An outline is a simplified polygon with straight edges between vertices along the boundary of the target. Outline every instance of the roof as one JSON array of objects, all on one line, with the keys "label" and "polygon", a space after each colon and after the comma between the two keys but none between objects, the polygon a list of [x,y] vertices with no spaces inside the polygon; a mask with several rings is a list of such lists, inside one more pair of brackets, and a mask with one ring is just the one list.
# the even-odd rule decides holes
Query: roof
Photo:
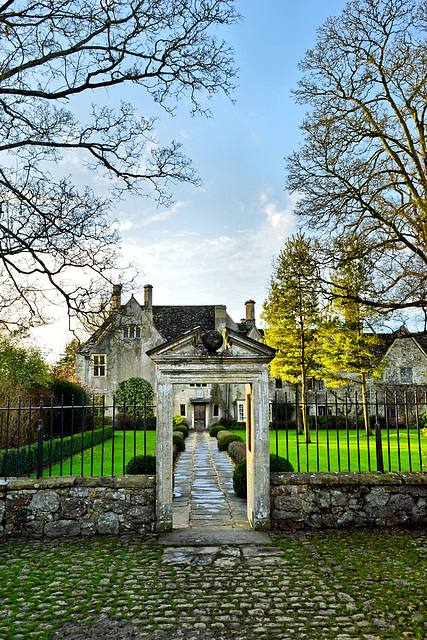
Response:
[{"label": "roof", "polygon": [[[153,318],[153,324],[165,341],[171,340],[199,326],[202,333],[215,329],[215,305],[204,305],[200,306],[152,306]],[[125,313],[126,308],[131,301],[136,302],[132,297],[128,302],[119,309],[114,309],[107,320],[101,325],[79,349],[77,353],[86,354],[90,354],[94,346],[111,327],[115,319],[119,317],[121,312]],[[143,306],[139,305],[143,311]]]},{"label": "roof", "polygon": [[415,341],[423,351],[427,354],[427,333],[411,333],[403,327],[392,333],[377,333],[380,343],[371,347],[376,356],[384,357],[396,339],[410,339]]},{"label": "roof", "polygon": [[153,322],[155,327],[166,341],[173,339],[196,327],[200,327],[201,333],[211,330],[215,330],[215,305],[208,305],[206,306],[153,306]]}]

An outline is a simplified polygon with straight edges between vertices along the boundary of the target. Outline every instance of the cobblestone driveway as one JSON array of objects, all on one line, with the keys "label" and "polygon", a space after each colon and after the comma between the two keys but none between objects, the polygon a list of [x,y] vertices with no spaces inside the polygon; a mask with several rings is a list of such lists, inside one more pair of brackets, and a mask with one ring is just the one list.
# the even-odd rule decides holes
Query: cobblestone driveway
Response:
[{"label": "cobblestone driveway", "polygon": [[112,640],[164,638],[175,639],[196,637],[210,640],[235,639],[324,640],[427,638],[425,623],[427,532],[346,531],[282,537],[270,546],[161,547],[156,538],[142,540],[118,538],[106,539],[4,542],[0,544],[0,639],[41,638],[79,640]]}]

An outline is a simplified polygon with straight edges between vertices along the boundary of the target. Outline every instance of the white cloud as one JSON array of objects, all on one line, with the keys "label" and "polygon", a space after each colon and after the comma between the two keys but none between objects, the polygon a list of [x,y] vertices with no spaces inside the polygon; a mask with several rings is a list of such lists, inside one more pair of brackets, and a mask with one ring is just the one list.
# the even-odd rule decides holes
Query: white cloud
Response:
[{"label": "white cloud", "polygon": [[279,252],[284,240],[296,229],[293,214],[295,198],[286,197],[285,206],[280,207],[278,203],[270,201],[265,193],[258,198],[262,206],[260,223],[257,227],[237,230],[234,234],[229,233],[207,238],[201,233],[189,231],[147,239],[142,243],[136,238],[125,242],[124,253],[141,271],[141,278],[154,286],[154,304],[226,304],[230,314],[237,322],[244,314],[244,303],[249,297],[258,301],[257,312],[260,313],[266,294],[266,288],[271,273],[273,256]]}]

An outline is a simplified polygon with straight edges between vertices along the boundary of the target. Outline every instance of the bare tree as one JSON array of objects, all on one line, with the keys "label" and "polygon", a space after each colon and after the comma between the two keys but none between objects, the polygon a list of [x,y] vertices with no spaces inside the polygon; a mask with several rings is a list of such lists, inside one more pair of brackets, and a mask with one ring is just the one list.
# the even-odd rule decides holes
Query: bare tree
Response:
[{"label": "bare tree", "polygon": [[[176,181],[197,183],[198,178],[177,142],[161,148],[154,136],[154,118],[138,117],[134,108],[125,102],[116,110],[106,105],[91,105],[85,122],[79,122],[75,114],[81,95],[101,94],[101,102],[108,100],[101,90],[133,84],[140,86],[153,101],[171,112],[180,96],[190,97],[192,112],[205,112],[205,100],[220,91],[230,94],[234,72],[232,54],[228,46],[216,37],[214,29],[238,20],[232,0],[8,0],[0,8],[0,322],[28,325],[43,321],[48,301],[65,298],[70,316],[80,312],[93,297],[97,280],[115,266],[118,234],[109,217],[114,204],[128,189],[139,195],[154,194],[162,205],[168,202],[170,184]],[[78,154],[79,160],[105,178],[109,188],[106,195],[93,193],[90,189],[78,189],[67,176],[56,178],[52,163],[56,165],[66,151]],[[91,280],[85,281],[80,270],[92,273]]]},{"label": "bare tree", "polygon": [[305,195],[297,207],[297,213],[319,236],[327,239],[325,255],[331,261],[339,257],[333,241],[343,235],[368,247],[375,258],[374,290],[363,298],[356,296],[359,302],[393,310],[414,307],[425,310],[427,303],[427,152],[426,125],[427,101],[427,47],[426,40],[427,4],[413,0],[354,0],[348,3],[340,16],[328,19],[318,31],[316,46],[307,53],[300,65],[303,74],[295,93],[297,101],[312,107],[302,125],[304,140],[302,148],[288,159],[288,187]]}]

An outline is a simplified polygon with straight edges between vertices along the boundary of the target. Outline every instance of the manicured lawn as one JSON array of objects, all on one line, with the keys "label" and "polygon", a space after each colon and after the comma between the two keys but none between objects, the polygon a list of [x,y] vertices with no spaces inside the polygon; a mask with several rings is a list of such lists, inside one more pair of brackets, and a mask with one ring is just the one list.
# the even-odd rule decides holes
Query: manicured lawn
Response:
[{"label": "manicured lawn", "polygon": [[[319,430],[317,439],[315,431],[311,433],[312,444],[306,445],[304,436],[297,437],[294,430],[288,432],[288,438],[285,430],[278,430],[278,445],[279,455],[289,459],[295,471],[370,471],[377,471],[376,458],[375,437],[366,438],[363,432],[359,430],[359,443],[356,431],[350,431],[347,439],[347,434],[345,430],[339,430],[338,435],[336,430],[328,433],[324,430]],[[407,471],[411,469],[417,471],[421,470],[417,430],[410,430],[408,448],[408,435],[406,430],[400,430],[398,436],[395,431],[391,432],[388,446],[386,430],[382,432],[382,446],[385,471]],[[270,449],[271,453],[276,453],[276,431],[270,431]],[[424,453],[423,464],[427,465],[427,438],[421,435],[421,446]],[[238,433],[246,442],[246,433],[242,430],[237,430],[232,433]],[[411,466],[408,458],[411,457]]]},{"label": "manicured lawn", "polygon": [[[115,433],[114,438],[107,441],[94,447],[93,452],[89,449],[83,452],[83,474],[82,471],[82,454],[79,453],[73,456],[71,465],[71,458],[62,462],[62,475],[82,475],[89,476],[112,475],[119,475],[123,474],[127,462],[136,455],[144,455],[144,432],[139,431],[135,434],[131,431],[125,432],[121,431]],[[156,431],[146,431],[146,450],[147,454],[152,454],[156,447]],[[51,475],[56,476],[61,475],[61,468],[59,463],[52,466]],[[49,469],[45,469],[42,476],[50,476]],[[104,453],[104,461],[102,465],[102,453]],[[114,455],[113,452],[113,442],[114,444]]]}]

